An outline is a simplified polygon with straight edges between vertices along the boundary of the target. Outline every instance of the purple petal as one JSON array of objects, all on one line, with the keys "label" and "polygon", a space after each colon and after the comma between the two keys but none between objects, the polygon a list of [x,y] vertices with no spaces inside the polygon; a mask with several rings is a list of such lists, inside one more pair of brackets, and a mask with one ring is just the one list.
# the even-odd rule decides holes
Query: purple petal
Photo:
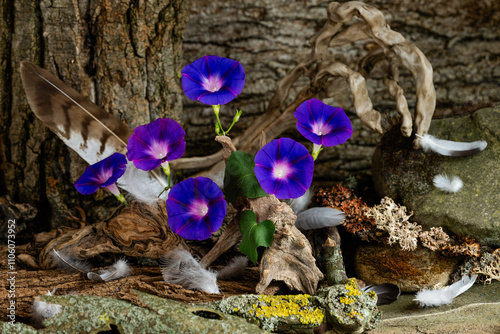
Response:
[{"label": "purple petal", "polygon": [[185,132],[178,122],[168,118],[160,118],[148,124],[139,126],[134,129],[133,135],[129,138],[127,146],[127,156],[128,160],[132,161],[137,168],[144,170],[151,170],[156,168],[166,161],[171,161],[180,158],[184,153],[186,144],[184,138]]},{"label": "purple petal", "polygon": [[82,175],[74,184],[77,191],[85,195],[91,194],[97,191],[99,187],[107,187],[113,184],[125,173],[127,160],[123,154],[119,153],[115,153],[110,156],[90,166],[88,166]]},{"label": "purple petal", "polygon": [[227,204],[219,187],[210,179],[202,177],[187,179],[177,184],[170,190],[168,198],[166,202],[167,206],[168,223],[172,231],[185,239],[194,240],[204,240],[210,237],[212,233],[218,230],[221,226],[227,211]]},{"label": "purple petal", "polygon": [[353,131],[351,123],[344,111],[340,108],[332,107],[323,103],[315,98],[304,102],[296,109],[294,116],[297,120],[297,129],[305,138],[318,145],[333,146],[345,143],[351,136]]},{"label": "purple petal", "polygon": [[197,100],[204,104],[210,105],[225,104],[233,100],[236,96],[240,94],[244,85],[246,75],[243,66],[239,62],[234,60],[216,56],[205,56],[187,65],[183,68],[181,82],[186,96],[192,100]]},{"label": "purple petal", "polygon": [[289,138],[280,138],[272,141],[263,147],[255,156],[255,167],[254,172],[261,186],[267,193],[272,194],[281,199],[297,198],[303,195],[311,185],[314,168],[314,160],[305,147],[301,144]]}]

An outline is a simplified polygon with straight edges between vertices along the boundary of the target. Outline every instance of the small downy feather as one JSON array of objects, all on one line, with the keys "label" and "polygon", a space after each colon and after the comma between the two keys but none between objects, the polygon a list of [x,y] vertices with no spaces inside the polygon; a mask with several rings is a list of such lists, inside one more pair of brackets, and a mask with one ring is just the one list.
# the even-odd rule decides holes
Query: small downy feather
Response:
[{"label": "small downy feather", "polygon": [[476,282],[477,275],[470,276],[472,277],[465,276],[459,281],[442,289],[437,289],[433,290],[425,289],[417,293],[415,297],[414,301],[418,302],[421,307],[436,307],[450,304],[454,298],[466,291]]},{"label": "small downy feather", "polygon": [[305,230],[316,229],[326,227],[337,226],[341,224],[345,217],[345,213],[336,209],[325,207],[315,207],[306,210],[297,215],[297,219],[295,225],[298,229]]},{"label": "small downy feather", "polygon": [[131,268],[128,264],[126,260],[120,259],[107,269],[106,270],[102,270],[97,274],[93,272],[87,273],[87,277],[91,280],[98,281],[109,281],[118,279],[130,276],[132,272]]},{"label": "small downy feather", "polygon": [[181,285],[186,289],[195,290],[202,290],[211,293],[220,293],[217,283],[217,276],[215,272],[203,268],[195,258],[186,250],[181,248],[177,248],[165,254],[160,257],[160,266],[165,282]]},{"label": "small downy feather", "polygon": [[50,253],[53,258],[57,264],[59,268],[74,272],[78,272],[86,274],[91,270],[90,265],[81,261],[76,260],[72,259],[67,255],[61,251],[52,250]]},{"label": "small downy feather", "polygon": [[450,179],[447,175],[439,174],[433,178],[433,182],[434,186],[441,190],[441,191],[449,193],[455,193],[459,191],[463,186],[463,182],[462,181],[458,176],[454,176]]},{"label": "small downy feather", "polygon": [[428,134],[424,134],[423,136],[417,135],[420,139],[420,143],[422,148],[425,152],[432,151],[445,156],[453,156],[457,157],[462,156],[469,156],[477,153],[485,149],[487,145],[487,141],[463,142],[458,142],[440,139]]},{"label": "small downy feather", "polygon": [[388,283],[384,283],[379,285],[368,285],[361,290],[365,292],[374,291],[377,295],[378,299],[377,300],[377,306],[391,304],[399,298],[401,292],[399,287],[393,284]]},{"label": "small downy feather", "polygon": [[244,256],[236,256],[225,266],[217,272],[217,279],[222,280],[229,280],[237,278],[243,276],[245,270],[248,265],[248,257]]},{"label": "small downy feather", "polygon": [[[45,302],[40,300],[39,296],[34,299],[31,309],[31,316],[34,322],[38,326],[42,326],[43,320],[54,317],[56,315],[62,312],[62,306],[58,304],[54,304]],[[54,290],[48,292],[44,295],[52,296],[55,292],[56,289],[52,289]]]}]

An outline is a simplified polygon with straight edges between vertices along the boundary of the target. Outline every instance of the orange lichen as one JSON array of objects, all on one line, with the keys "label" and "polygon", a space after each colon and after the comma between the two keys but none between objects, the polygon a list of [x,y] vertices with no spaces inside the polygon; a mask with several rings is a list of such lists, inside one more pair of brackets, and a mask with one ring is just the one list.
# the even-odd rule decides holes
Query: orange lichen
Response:
[{"label": "orange lichen", "polygon": [[370,209],[368,205],[355,195],[352,192],[349,188],[338,185],[337,184],[332,190],[326,189],[320,189],[316,195],[316,200],[320,206],[335,208],[342,211],[346,214],[343,225],[346,231],[357,236],[362,240],[367,241],[371,241],[376,240],[378,236],[375,221],[365,215],[366,211]]},{"label": "orange lichen", "polygon": [[383,260],[378,262],[381,268],[380,272],[386,273],[387,277],[393,280],[407,279],[414,280],[418,277],[424,276],[421,270],[411,265],[414,255],[409,252],[399,252],[397,257],[393,254],[389,253],[385,253]]}]

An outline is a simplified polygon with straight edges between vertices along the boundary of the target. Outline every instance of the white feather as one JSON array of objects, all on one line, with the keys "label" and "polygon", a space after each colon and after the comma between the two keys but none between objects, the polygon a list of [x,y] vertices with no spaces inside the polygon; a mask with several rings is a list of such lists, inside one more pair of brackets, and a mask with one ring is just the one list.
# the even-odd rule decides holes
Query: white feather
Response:
[{"label": "white feather", "polygon": [[433,182],[434,186],[441,190],[441,191],[451,193],[455,193],[459,191],[463,186],[463,182],[462,181],[458,176],[453,176],[451,180],[447,175],[438,174],[433,178]]},{"label": "white feather", "polygon": [[160,259],[160,267],[165,281],[170,283],[182,285],[185,289],[196,290],[202,290],[211,293],[220,293],[217,283],[217,276],[215,272],[203,268],[195,258],[186,250],[181,248],[177,248],[163,255]]},{"label": "white feather", "polygon": [[[33,302],[31,309],[31,315],[34,322],[38,325],[42,325],[42,321],[46,319],[51,318],[58,314],[62,312],[62,306],[58,304],[54,304],[41,301],[39,297],[36,297]],[[48,292],[44,295],[52,296],[56,289]]]},{"label": "white feather", "polygon": [[472,155],[481,151],[485,149],[487,145],[487,141],[463,142],[458,142],[446,140],[439,139],[433,136],[428,134],[424,134],[423,136],[417,135],[420,139],[420,143],[422,148],[425,152],[432,151],[442,155],[449,156],[467,156]]},{"label": "white feather", "polygon": [[306,209],[309,205],[313,196],[314,196],[314,191],[311,186],[302,196],[293,200],[292,201],[290,205],[295,214],[298,214]]},{"label": "white feather", "polygon": [[86,274],[90,271],[90,265],[81,261],[76,260],[72,259],[67,255],[64,252],[53,250],[50,253],[57,264],[60,268],[68,270],[74,272],[80,272]]},{"label": "white feather", "polygon": [[131,267],[127,264],[126,260],[120,259],[107,269],[105,270],[101,270],[98,274],[91,272],[87,273],[87,277],[91,280],[102,281],[107,281],[114,280],[130,276],[132,272]]},{"label": "white feather", "polygon": [[136,168],[130,161],[124,174],[117,182],[117,185],[121,188],[125,190],[136,199],[141,202],[148,204],[152,204],[157,202],[159,198],[166,200],[168,197],[168,191],[163,191],[167,185],[167,178],[165,174],[157,171],[144,171]]},{"label": "white feather", "polygon": [[248,257],[244,256],[235,256],[227,265],[217,272],[217,278],[221,280],[228,280],[237,278],[242,276],[248,264]]},{"label": "white feather", "polygon": [[336,209],[325,207],[315,207],[306,210],[297,215],[297,219],[295,225],[298,229],[305,230],[316,229],[325,227],[336,226],[340,225],[346,216],[343,212]]},{"label": "white feather", "polygon": [[425,289],[417,293],[415,297],[414,301],[418,302],[421,307],[436,307],[450,304],[454,298],[466,291],[476,282],[477,274],[470,277],[466,276],[459,281],[442,289],[437,289],[433,290]]}]

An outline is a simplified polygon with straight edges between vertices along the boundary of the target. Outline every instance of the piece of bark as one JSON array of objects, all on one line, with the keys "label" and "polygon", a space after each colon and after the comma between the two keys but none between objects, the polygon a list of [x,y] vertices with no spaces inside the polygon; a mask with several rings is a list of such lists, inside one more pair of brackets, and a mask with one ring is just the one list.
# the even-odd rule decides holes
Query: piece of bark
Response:
[{"label": "piece of bark", "polygon": [[256,293],[263,293],[272,281],[283,281],[290,289],[299,291],[313,295],[316,291],[318,283],[323,277],[323,275],[316,265],[315,260],[312,254],[312,247],[306,238],[295,226],[296,216],[291,208],[286,204],[280,202],[272,196],[275,201],[272,212],[267,218],[275,224],[276,229],[273,243],[265,251],[260,264],[261,277],[259,283],[256,288]]},{"label": "piece of bark", "polygon": [[86,260],[104,253],[120,254],[127,257],[156,259],[164,252],[179,246],[187,247],[182,239],[168,228],[166,209],[163,201],[159,201],[157,205],[145,205],[134,203],[122,210],[119,214],[107,221],[103,221],[93,225],[85,225],[77,229],[67,229],[50,241],[42,250],[39,257],[39,266],[46,269],[54,268],[55,264],[50,253],[53,249],[61,251],[74,260]]}]

